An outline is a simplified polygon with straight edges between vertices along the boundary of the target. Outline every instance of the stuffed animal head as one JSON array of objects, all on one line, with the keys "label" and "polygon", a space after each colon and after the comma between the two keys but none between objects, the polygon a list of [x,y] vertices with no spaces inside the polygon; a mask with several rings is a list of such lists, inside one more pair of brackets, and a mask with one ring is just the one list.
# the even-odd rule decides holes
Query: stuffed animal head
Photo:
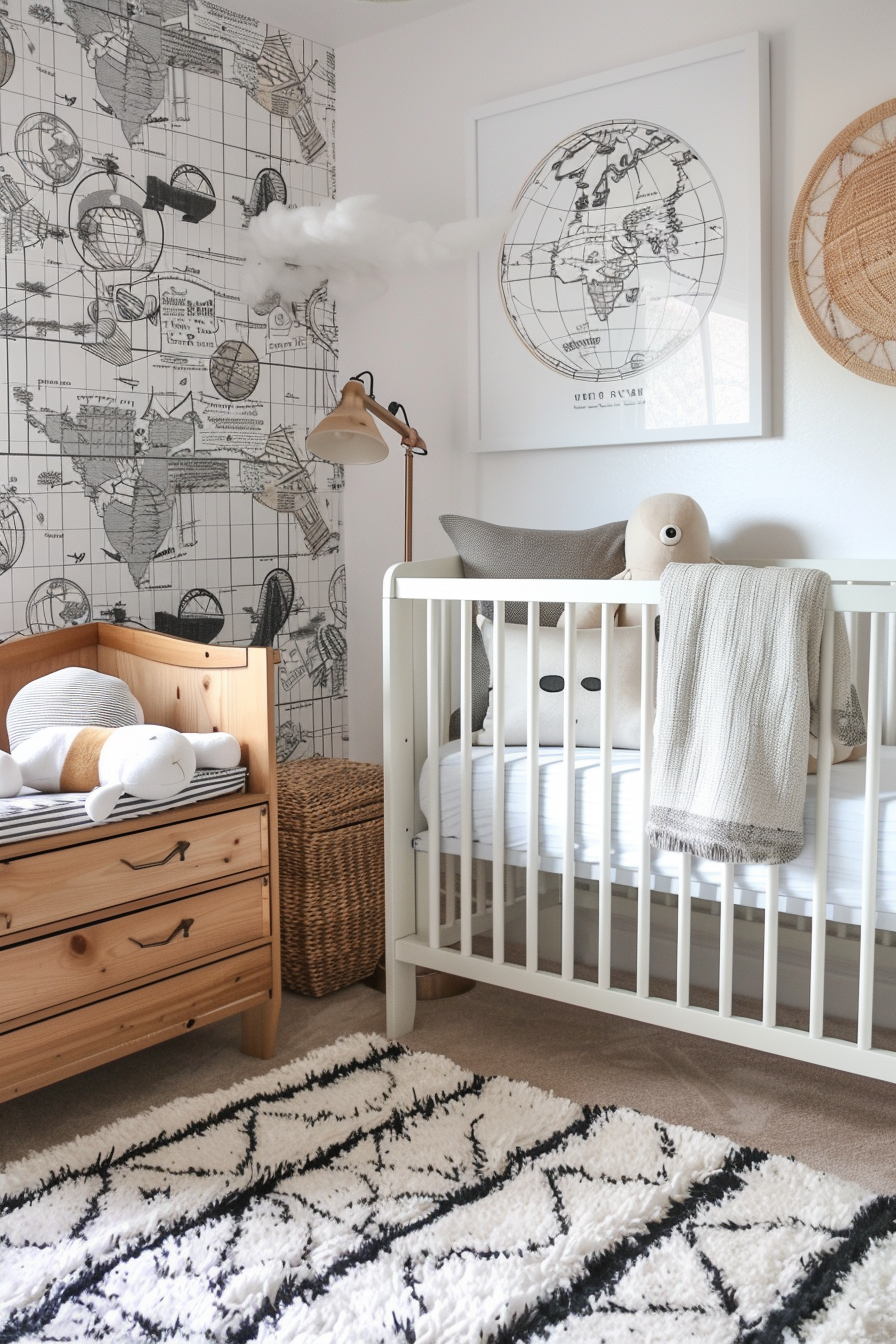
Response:
[{"label": "stuffed animal head", "polygon": [[660,494],[642,500],[628,521],[625,537],[626,563],[630,578],[634,580],[657,580],[668,563],[709,563],[711,559],[709,530],[705,513],[693,498],[678,494]]},{"label": "stuffed animal head", "polygon": [[109,738],[100,757],[99,769],[101,785],[117,783],[124,793],[147,800],[164,800],[177,794],[191,781],[196,769],[196,757],[192,745],[184,735],[167,727],[143,724],[119,728]]}]

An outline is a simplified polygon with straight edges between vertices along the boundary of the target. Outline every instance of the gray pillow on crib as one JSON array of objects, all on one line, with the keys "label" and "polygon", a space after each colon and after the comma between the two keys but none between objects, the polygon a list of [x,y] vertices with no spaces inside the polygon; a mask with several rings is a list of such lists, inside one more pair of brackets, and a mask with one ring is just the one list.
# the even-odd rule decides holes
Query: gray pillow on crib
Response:
[{"label": "gray pillow on crib", "polygon": [[[625,569],[624,543],[626,520],[582,530],[545,530],[502,526],[460,515],[441,515],[440,521],[461,559],[465,578],[543,579],[580,578],[608,579]],[[488,708],[489,688],[489,667],[479,628],[474,624],[472,648],[472,730],[481,729]],[[538,624],[550,627],[557,626],[563,608],[561,603],[541,603]],[[512,624],[527,624],[527,606],[525,602],[508,602],[505,606],[505,621]],[[459,713],[456,709],[448,733],[453,740],[459,736]],[[478,604],[481,614],[490,620],[493,616],[493,602],[485,601]]]},{"label": "gray pillow on crib", "polygon": [[[502,526],[458,515],[441,515],[440,521],[462,560],[465,577],[507,579],[608,579],[625,569],[624,544],[626,521],[614,522],[583,530],[543,530]],[[541,603],[540,626],[557,626],[562,610],[561,603]],[[505,606],[505,621],[524,625],[527,620],[526,603],[512,601]],[[492,619],[492,602],[479,603],[483,615]]]}]

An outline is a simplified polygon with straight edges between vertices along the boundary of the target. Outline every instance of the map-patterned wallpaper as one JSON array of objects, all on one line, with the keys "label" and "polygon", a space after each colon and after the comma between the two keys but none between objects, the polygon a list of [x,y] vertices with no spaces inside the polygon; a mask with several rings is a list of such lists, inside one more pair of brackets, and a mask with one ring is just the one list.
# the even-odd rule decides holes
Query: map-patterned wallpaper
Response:
[{"label": "map-patterned wallpaper", "polygon": [[345,570],[340,557],[342,469],[307,459],[304,435],[335,402],[336,336],[335,314],[323,285],[302,305],[283,306],[275,294],[257,310],[240,302],[240,270],[248,222],[274,200],[302,206],[335,195],[333,53],[207,0],[14,1],[0,12],[0,245],[5,266],[0,306],[7,393],[5,432],[0,439],[0,639],[98,620],[125,623],[194,639],[278,647],[278,754],[281,759],[347,754]]}]

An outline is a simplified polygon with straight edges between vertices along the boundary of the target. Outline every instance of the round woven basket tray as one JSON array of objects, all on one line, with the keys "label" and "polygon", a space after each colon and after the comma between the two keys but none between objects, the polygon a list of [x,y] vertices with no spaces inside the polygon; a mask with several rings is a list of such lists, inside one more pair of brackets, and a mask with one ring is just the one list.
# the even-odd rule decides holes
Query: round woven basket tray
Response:
[{"label": "round woven basket tray", "polygon": [[896,98],[873,108],[846,127],[822,153],[809,175],[797,201],[790,230],[789,268],[796,301],[809,330],[826,352],[851,371],[876,382],[896,384]]}]

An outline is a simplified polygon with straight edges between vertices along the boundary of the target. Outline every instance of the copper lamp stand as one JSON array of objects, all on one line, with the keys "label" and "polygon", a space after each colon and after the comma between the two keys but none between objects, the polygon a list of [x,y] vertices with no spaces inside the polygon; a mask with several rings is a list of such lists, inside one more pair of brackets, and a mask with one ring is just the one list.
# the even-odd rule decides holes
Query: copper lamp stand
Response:
[{"label": "copper lamp stand", "polygon": [[[413,542],[413,469],[415,456],[428,455],[425,443],[408,421],[405,408],[394,400],[385,408],[373,398],[373,376],[368,370],[345,383],[339,404],[306,437],[306,446],[310,452],[322,460],[346,464],[371,464],[382,460],[388,455],[388,448],[372,418],[374,416],[397,433],[405,450],[404,493],[404,561],[411,562]],[[473,988],[475,982],[466,978],[417,967],[417,999],[432,999],[456,996]],[[385,992],[385,965],[381,962],[368,982],[376,989]],[[368,395],[362,379],[370,377],[370,391]]]}]

